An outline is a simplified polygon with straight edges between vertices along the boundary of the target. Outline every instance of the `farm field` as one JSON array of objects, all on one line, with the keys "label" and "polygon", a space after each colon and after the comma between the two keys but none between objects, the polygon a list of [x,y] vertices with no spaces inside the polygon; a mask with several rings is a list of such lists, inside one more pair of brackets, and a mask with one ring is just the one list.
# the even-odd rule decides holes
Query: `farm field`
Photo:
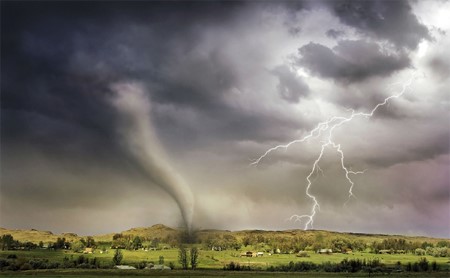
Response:
[{"label": "farm field", "polygon": [[[417,256],[412,254],[397,254],[393,255],[387,254],[360,253],[346,254],[335,253],[330,255],[321,254],[317,254],[313,252],[308,253],[309,257],[296,257],[295,254],[274,254],[270,256],[266,254],[261,257],[239,257],[240,251],[222,251],[200,250],[199,254],[198,265],[198,269],[222,269],[224,265],[228,264],[232,262],[238,263],[242,266],[250,266],[257,269],[259,268],[263,270],[270,266],[274,266],[287,265],[290,261],[297,262],[303,261],[318,264],[326,262],[338,263],[345,259],[351,259],[370,260],[379,259],[381,263],[389,266],[393,266],[399,261],[403,266],[409,262],[413,263],[424,257],[430,262],[436,261],[441,269],[450,269],[450,259],[447,257]],[[5,258],[13,254],[17,255],[18,259],[30,260],[31,259],[48,259],[49,261],[62,263],[65,256],[74,259],[81,255],[90,259],[97,258],[101,264],[109,265],[112,261],[114,250],[108,250],[108,253],[81,254],[63,250],[42,250],[20,251],[13,250],[9,251],[0,251],[0,258]],[[151,251],[136,250],[136,251],[123,250],[123,259],[122,264],[127,265],[134,265],[143,261],[157,263],[160,256],[164,256],[164,261],[166,265],[171,262],[178,266],[178,249],[174,249]]]},{"label": "farm field", "polygon": [[[33,274],[42,277],[57,277],[70,276],[95,277],[116,276],[125,277],[140,276],[163,277],[197,276],[208,277],[247,277],[251,276],[264,277],[292,276],[301,277],[367,277],[369,268],[372,276],[389,275],[397,277],[448,277],[450,269],[450,258],[447,247],[450,243],[448,239],[394,235],[359,234],[324,231],[302,231],[298,230],[276,231],[250,230],[232,232],[224,230],[205,230],[197,231],[190,243],[184,243],[185,248],[189,253],[194,249],[198,250],[196,270],[182,270],[179,247],[185,235],[182,230],[173,229],[163,225],[156,225],[146,228],[135,228],[119,233],[83,237],[72,233],[56,235],[48,231],[0,229],[1,238],[14,238],[9,243],[14,247],[0,249],[1,277],[28,277]],[[348,273],[348,268],[329,268],[345,264],[349,265],[365,263],[354,273]],[[153,265],[167,265],[174,269],[165,271],[144,269]],[[138,268],[134,270],[121,270],[112,268],[116,264],[131,266]],[[122,257],[119,263],[114,263],[115,248],[119,248]],[[427,267],[417,269],[419,260],[425,260]],[[319,250],[330,250],[323,254],[315,253]],[[90,244],[95,248],[88,248],[86,244]],[[247,252],[253,256],[249,257],[245,256]],[[365,264],[372,266],[364,269]],[[2,247],[7,247],[5,240]],[[30,249],[25,246],[35,246]],[[310,265],[314,267],[301,268]]]},{"label": "farm field", "polygon": [[[1,277],[12,277],[16,278],[21,277],[30,277],[30,276],[43,278],[72,277],[94,278],[101,277],[123,277],[127,278],[136,277],[213,277],[230,277],[234,278],[259,277],[263,278],[282,277],[302,277],[306,278],[313,277],[321,278],[344,277],[369,277],[369,274],[365,273],[334,273],[312,272],[278,272],[274,273],[270,272],[229,272],[214,270],[176,271],[164,271],[134,270],[130,271],[110,270],[61,270],[49,271],[37,271],[15,272],[2,273]],[[429,272],[427,273],[398,273],[389,275],[389,277],[448,277],[448,273],[444,272]],[[371,274],[370,277],[383,277],[388,276],[385,274]]]}]

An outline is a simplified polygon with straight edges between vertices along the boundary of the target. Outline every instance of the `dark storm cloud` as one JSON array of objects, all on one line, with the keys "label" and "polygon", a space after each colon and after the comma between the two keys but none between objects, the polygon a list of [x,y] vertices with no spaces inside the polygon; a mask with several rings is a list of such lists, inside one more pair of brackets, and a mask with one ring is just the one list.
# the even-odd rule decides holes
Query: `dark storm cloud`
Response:
[{"label": "dark storm cloud", "polygon": [[340,30],[330,29],[326,32],[326,34],[327,36],[334,39],[337,39],[342,36],[345,35],[345,32]]},{"label": "dark storm cloud", "polygon": [[321,77],[334,79],[338,81],[347,82],[359,82],[374,76],[387,76],[410,65],[410,61],[407,55],[403,52],[392,54],[384,53],[378,44],[360,40],[355,41],[349,40],[343,40],[338,42],[337,46],[331,49],[323,45],[311,42],[298,50],[301,56],[298,61],[299,65],[304,67],[312,73]]},{"label": "dark storm cloud", "polygon": [[[103,101],[109,94],[108,87],[110,83],[128,79],[141,80],[147,83],[153,102],[191,108],[204,117],[215,119],[230,131],[226,136],[240,138],[266,134],[263,114],[250,113],[231,107],[222,99],[234,87],[239,86],[239,80],[228,58],[218,49],[203,49],[200,43],[201,26],[216,26],[234,18],[237,8],[246,7],[246,3],[224,3],[220,2],[202,3],[161,3],[135,2],[129,5],[122,2],[104,3],[19,3],[2,4],[9,10],[2,17],[2,76],[2,102],[3,114],[13,110],[17,113],[32,111],[37,114],[58,119],[71,125],[79,125],[99,134],[97,141],[100,145],[109,144],[102,140],[102,136],[110,137],[114,129],[113,112]],[[37,126],[25,124],[22,117],[16,117],[14,122],[5,123],[2,127],[26,125],[26,129],[15,129],[25,137],[32,134]],[[271,121],[289,127],[294,125],[279,118]],[[54,136],[47,136],[48,140],[59,140]],[[13,136],[9,131],[2,135],[8,137]],[[156,123],[162,127],[166,123]],[[185,130],[192,133],[198,131]],[[219,9],[220,13],[213,13]]]},{"label": "dark storm cloud", "polygon": [[277,67],[271,71],[274,75],[278,77],[279,81],[277,88],[280,95],[283,99],[289,102],[295,103],[299,102],[301,97],[306,97],[309,93],[309,87],[300,77],[290,70],[288,66],[284,65]]},{"label": "dark storm cloud", "polygon": [[[52,2],[2,2],[1,125],[2,147],[7,146],[11,151],[2,155],[2,170],[15,175],[20,175],[12,165],[21,164],[13,161],[14,156],[25,146],[32,152],[38,150],[48,168],[57,171],[58,161],[69,159],[75,162],[86,161],[86,167],[95,166],[99,175],[103,172],[118,172],[128,177],[135,175],[134,165],[117,139],[117,114],[107,101],[111,95],[110,84],[125,80],[139,80],[145,84],[155,106],[173,106],[172,114],[158,113],[154,116],[160,137],[171,147],[179,150],[204,143],[204,136],[214,140],[281,140],[304,124],[300,121],[256,111],[248,111],[229,105],[224,99],[234,88],[239,87],[242,77],[236,76],[236,65],[230,64],[230,58],[221,51],[220,46],[204,49],[202,43],[203,26],[214,28],[226,22],[231,24],[237,13],[237,8],[245,8],[247,3],[231,2],[211,2],[207,3],[185,2],[134,2],[128,5],[123,2],[68,3]],[[64,171],[57,177],[44,177],[31,169],[30,164],[24,163],[22,169],[30,178],[25,185],[2,175],[2,193],[14,199],[19,197],[12,188],[40,188],[40,192],[60,202],[47,202],[54,205],[73,204],[48,192],[58,192],[63,187],[74,188],[77,183],[88,184],[85,179],[79,179]],[[180,110],[190,110],[201,122],[183,123],[182,114],[176,114]],[[113,191],[121,185],[90,179],[98,188]],[[70,181],[64,184],[64,172]],[[33,194],[20,197],[34,199]],[[25,153],[18,158],[27,160]],[[68,163],[67,168],[71,168],[74,164]]]},{"label": "dark storm cloud", "polygon": [[411,7],[408,1],[370,1],[344,0],[342,1],[332,1],[326,2],[343,23],[356,28],[363,33],[370,37],[375,36],[376,38],[389,40],[391,42],[400,47],[405,47],[409,49],[415,49],[422,39],[432,39],[426,26],[420,23],[416,15],[412,13]]}]

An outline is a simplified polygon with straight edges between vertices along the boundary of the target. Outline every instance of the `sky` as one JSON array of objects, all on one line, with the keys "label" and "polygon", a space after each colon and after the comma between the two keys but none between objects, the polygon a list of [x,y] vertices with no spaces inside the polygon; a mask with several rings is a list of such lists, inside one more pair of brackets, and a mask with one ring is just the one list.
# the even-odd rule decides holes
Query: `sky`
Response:
[{"label": "sky", "polygon": [[[304,229],[305,221],[289,221],[291,215],[311,214],[314,202],[307,194],[312,194],[320,204],[310,228],[339,231],[450,237],[450,1],[183,1],[151,2],[141,1],[1,2],[1,146],[0,226],[8,228],[37,229],[88,235],[113,232],[160,223],[175,227],[186,224],[196,229]],[[366,171],[352,176],[354,197],[349,198],[349,183],[342,168],[340,154],[331,145],[325,148],[317,168],[312,168],[326,139],[323,135],[271,152],[256,165],[250,165],[270,148],[304,137],[320,123],[334,116],[349,117],[353,113],[367,113],[389,96],[399,93],[410,80],[407,90],[375,111],[372,117],[357,117],[334,129],[332,138],[345,155],[344,166],[353,171]],[[307,190],[307,178],[311,171],[312,186]]]}]

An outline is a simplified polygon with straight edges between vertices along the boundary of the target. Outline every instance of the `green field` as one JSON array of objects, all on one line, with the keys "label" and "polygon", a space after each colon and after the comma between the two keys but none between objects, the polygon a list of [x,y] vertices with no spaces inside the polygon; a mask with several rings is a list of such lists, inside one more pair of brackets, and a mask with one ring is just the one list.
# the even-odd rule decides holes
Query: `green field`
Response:
[{"label": "green field", "polygon": [[[450,240],[415,236],[343,233],[315,230],[297,230],[275,231],[249,230],[232,232],[224,230],[201,230],[194,233],[194,241],[185,248],[197,247],[199,251],[197,270],[184,271],[178,261],[179,251],[178,246],[186,234],[179,230],[162,225],[155,225],[147,228],[134,228],[126,231],[90,237],[96,248],[92,254],[77,253],[73,250],[85,251],[85,245],[81,248],[71,248],[83,241],[86,245],[89,238],[70,233],[56,235],[48,231],[26,230],[12,230],[0,228],[0,235],[12,235],[17,242],[32,242],[45,248],[34,247],[27,251],[17,243],[13,250],[0,251],[0,258],[3,262],[1,277],[26,277],[37,275],[41,277],[106,277],[110,276],[125,277],[140,276],[163,277],[193,277],[197,276],[208,277],[247,277],[251,276],[264,277],[292,276],[299,277],[369,277],[367,271],[376,271],[371,276],[414,277],[450,277]],[[132,270],[124,270],[112,269],[115,249],[110,249],[119,243],[123,244],[121,265],[128,265],[142,268],[150,263],[158,264],[162,256],[166,266],[174,266],[175,270],[166,271],[142,269]],[[377,266],[371,263],[369,268],[359,268],[356,273],[315,272],[320,271],[342,271],[350,269],[330,270],[329,265],[343,265],[346,258],[348,265],[357,261],[378,262]],[[431,272],[424,268],[423,272],[406,272],[406,270],[415,271],[410,265],[417,265],[422,258],[426,258],[430,267],[438,267],[439,271]],[[308,262],[317,265],[306,269],[310,272],[279,272],[288,270],[305,271],[305,268],[286,268],[291,261],[300,267]],[[252,271],[223,271],[225,266],[229,267],[231,262]],[[71,246],[55,248],[50,246],[63,237]],[[263,251],[263,257],[241,257],[242,253],[247,251],[258,252]],[[313,251],[323,248],[333,248],[333,254],[318,254]],[[136,238],[140,238],[141,244],[138,250],[133,250],[132,244]],[[307,257],[295,256],[300,249]],[[444,250],[441,255],[428,250]],[[212,251],[219,245],[223,251]],[[9,267],[8,263],[14,263],[16,267]],[[396,254],[379,254],[388,251]],[[426,249],[430,246],[436,246],[436,249]],[[81,260],[81,256],[89,261]],[[271,272],[267,270],[274,270],[278,272]],[[438,246],[447,246],[442,249]],[[57,263],[60,265],[51,267]],[[21,268],[27,264],[27,268]]]},{"label": "green field", "polygon": [[[295,273],[289,272],[278,272],[274,273],[268,272],[230,272],[211,270],[179,271],[180,270],[168,271],[134,270],[125,271],[115,270],[60,270],[50,271],[46,270],[44,271],[7,272],[1,274],[1,277],[15,277],[13,278],[36,276],[43,278],[72,277],[94,278],[103,277],[157,277],[231,277],[235,278],[246,277],[260,277],[264,278],[283,277],[302,277],[306,278],[313,277],[323,278],[340,277],[369,277],[369,274],[365,273],[334,273],[312,272]],[[390,274],[389,277],[449,277],[449,272],[422,272],[420,273],[400,273]],[[371,277],[384,277],[389,276],[386,274],[371,274]]]},{"label": "green field", "polygon": [[[253,268],[260,268],[264,270],[268,267],[288,264],[291,261],[306,261],[318,264],[325,262],[339,263],[344,259],[363,259],[368,260],[379,259],[384,265],[393,266],[399,261],[404,265],[409,262],[413,263],[424,257],[430,262],[436,261],[442,270],[446,269],[450,269],[450,258],[446,257],[419,256],[411,254],[399,254],[391,255],[387,254],[359,253],[347,254],[335,253],[330,255],[320,254],[309,252],[309,257],[296,257],[295,254],[274,254],[270,256],[266,253],[263,257],[239,257],[240,251],[222,251],[200,250],[198,269],[222,269],[224,265],[228,264],[232,261],[241,265],[250,266]],[[83,254],[60,250],[55,251],[43,249],[44,250],[18,251],[0,251],[0,258],[5,258],[11,254],[16,254],[19,259],[29,260],[32,259],[48,259],[49,261],[62,263],[64,257],[76,259],[78,256],[82,255],[88,258],[97,258],[103,266],[111,264],[114,250],[109,249],[107,253],[102,254],[98,251],[92,254]],[[142,261],[158,263],[159,257],[163,255],[166,266],[171,261],[178,267],[178,249],[174,249],[151,251],[136,250],[136,251],[122,250],[123,254],[123,259],[122,264],[127,265],[134,265]]]}]

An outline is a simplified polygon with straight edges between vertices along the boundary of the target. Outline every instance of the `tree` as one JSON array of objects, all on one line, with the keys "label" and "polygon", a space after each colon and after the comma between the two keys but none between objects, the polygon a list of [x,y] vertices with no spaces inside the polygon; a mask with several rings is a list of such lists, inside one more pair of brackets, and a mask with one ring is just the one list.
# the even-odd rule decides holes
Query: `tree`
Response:
[{"label": "tree", "polygon": [[178,255],[179,262],[181,265],[183,269],[187,270],[188,268],[188,263],[187,250],[183,247],[185,246],[180,246],[179,251],[179,257]]},{"label": "tree", "polygon": [[90,248],[94,248],[96,246],[94,238],[92,236],[88,236],[86,240],[86,247]]},{"label": "tree", "polygon": [[82,241],[77,241],[73,243],[72,244],[71,248],[73,252],[80,252],[84,250],[85,246]]},{"label": "tree", "polygon": [[60,238],[58,237],[56,242],[53,244],[53,248],[56,249],[68,249],[69,246],[70,248],[70,243],[65,241],[67,240],[64,238]]},{"label": "tree", "polygon": [[153,239],[152,240],[150,246],[153,248],[158,248],[160,242],[159,238],[155,238]]},{"label": "tree", "polygon": [[9,250],[14,242],[13,236],[10,234],[6,234],[1,237],[2,246],[2,250],[6,250],[5,249]]},{"label": "tree", "polygon": [[439,247],[450,247],[450,243],[447,241],[439,241],[436,246]]},{"label": "tree", "polygon": [[198,264],[198,251],[197,247],[192,247],[190,251],[191,266],[192,270],[196,269],[196,268]]},{"label": "tree", "polygon": [[117,233],[113,235],[113,240],[118,240],[118,239],[123,237],[124,236],[120,233]]},{"label": "tree", "polygon": [[133,240],[132,245],[132,249],[136,250],[142,247],[142,241],[140,237],[138,236],[136,236]]},{"label": "tree", "polygon": [[39,244],[39,248],[43,248],[44,244],[43,241],[40,241]]},{"label": "tree", "polygon": [[115,265],[119,265],[121,262],[123,258],[123,255],[121,250],[116,248],[115,253],[113,257],[113,262]]},{"label": "tree", "polygon": [[159,263],[160,265],[164,265],[164,256],[159,256]]}]

